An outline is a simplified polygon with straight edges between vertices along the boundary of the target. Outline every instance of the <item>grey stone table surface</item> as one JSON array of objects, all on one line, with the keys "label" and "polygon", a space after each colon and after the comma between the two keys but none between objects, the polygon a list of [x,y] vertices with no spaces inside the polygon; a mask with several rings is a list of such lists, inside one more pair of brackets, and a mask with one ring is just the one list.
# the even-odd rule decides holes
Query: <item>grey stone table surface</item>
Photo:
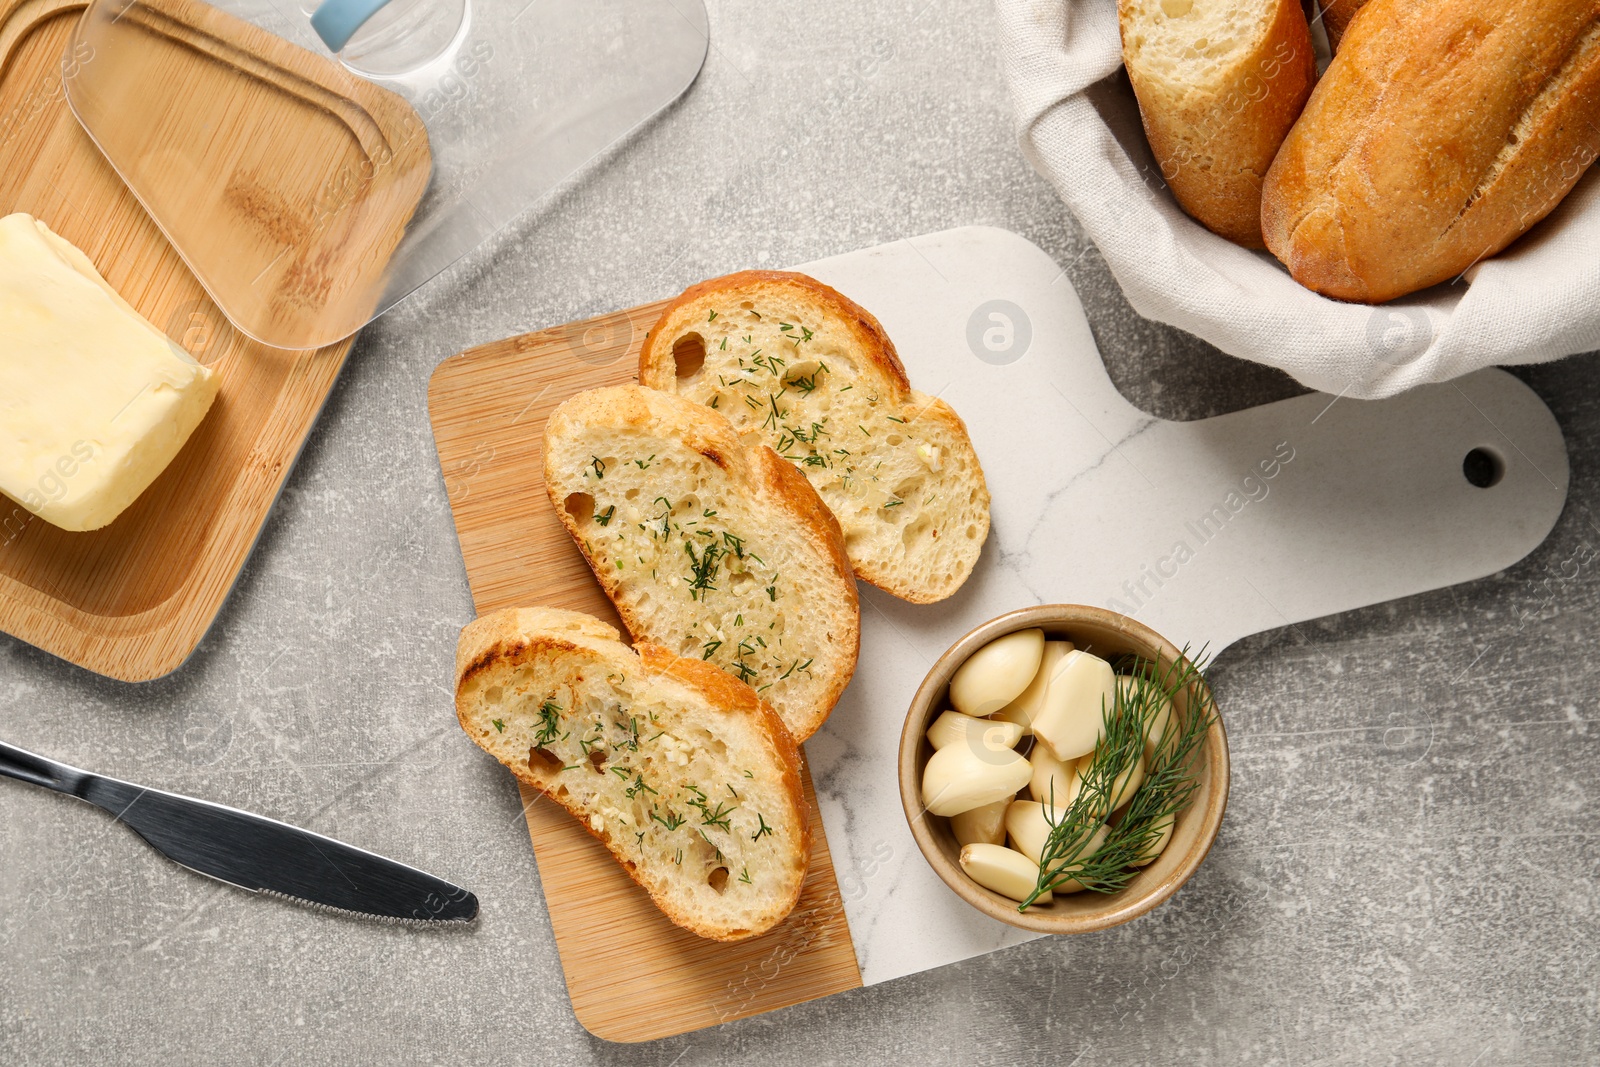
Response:
[{"label": "grey stone table surface", "polygon": [[1260,636],[1227,650],[1214,675],[1233,743],[1233,801],[1215,850],[1188,887],[1154,914],[1104,933],[1034,943],[928,973],[654,1044],[621,1047],[591,1038],[572,1017],[513,781],[454,726],[449,687],[454,637],[473,612],[426,418],[425,385],[436,363],[466,346],[671,294],[692,281],[734,269],[791,264],[954,226],[981,222],[1021,232],[1057,258],[1077,287],[1113,378],[1134,403],[1169,419],[1199,418],[1297,393],[1295,383],[1136,316],[1069,215],[1016,151],[995,53],[993,14],[982,0],[712,2],[713,46],[703,77],[680,103],[518,225],[366,330],[233,595],[193,660],[169,678],[137,687],[103,680],[10,639],[0,639],[0,737],[81,766],[267,813],[424,866],[476,889],[484,907],[475,929],[425,932],[337,920],[223,887],[170,865],[101,813],[21,783],[0,782],[0,1064],[741,1063],[1325,1064],[1595,1062],[1600,988],[1595,762],[1600,753],[1600,661],[1595,660],[1600,489],[1600,366],[1589,356],[1520,372],[1560,419],[1573,460],[1570,503],[1547,543],[1522,563],[1482,581]]}]

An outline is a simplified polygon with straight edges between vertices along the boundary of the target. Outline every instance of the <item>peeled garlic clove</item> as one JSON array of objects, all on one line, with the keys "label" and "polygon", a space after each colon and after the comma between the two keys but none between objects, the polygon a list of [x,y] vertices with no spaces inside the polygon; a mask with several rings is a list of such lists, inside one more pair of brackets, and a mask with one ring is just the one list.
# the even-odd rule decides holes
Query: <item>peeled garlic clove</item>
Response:
[{"label": "peeled garlic clove", "polygon": [[949,686],[950,700],[957,711],[974,716],[985,716],[1004,707],[1024,691],[1037,672],[1043,655],[1044,638],[1042,629],[1034,628],[1008,634],[989,642],[970,656],[954,673]]},{"label": "peeled garlic clove", "polygon": [[1089,753],[1099,741],[1103,728],[1105,711],[1115,706],[1116,676],[1108,662],[1083,651],[1074,650],[1065,654],[1057,668],[1039,712],[1032,721],[1034,735],[1048,744],[1057,758],[1065,761]]},{"label": "peeled garlic clove", "polygon": [[963,743],[998,750],[1013,748],[1021,738],[1023,732],[1022,727],[1014,723],[1000,722],[966,715],[953,711],[946,711],[938,717],[927,732],[928,740],[936,750],[955,743]]},{"label": "peeled garlic clove", "polygon": [[1057,759],[1046,745],[1036,743],[1027,757],[1032,769],[1029,787],[1032,800],[1062,808],[1071,804],[1077,793],[1078,780],[1072,773],[1073,761],[1064,762]]},{"label": "peeled garlic clove", "polygon": [[1015,801],[1008,807],[1005,817],[1005,830],[1011,841],[1011,846],[1037,864],[1055,824],[1059,823],[1066,813],[1064,808],[1058,807],[1052,810],[1035,801]]},{"label": "peeled garlic clove", "polygon": [[[1044,805],[1031,801],[1018,801],[1011,804],[1006,813],[1006,831],[1014,848],[1038,865],[1051,834],[1067,813],[1060,808],[1050,812]],[[1064,876],[1081,869],[1084,862],[1101,848],[1109,834],[1109,827],[1102,823],[1097,826],[1087,845],[1080,851],[1072,864],[1061,872]],[[1054,890],[1063,893],[1079,892],[1086,887],[1075,879],[1069,879]]]},{"label": "peeled garlic clove", "polygon": [[[1060,872],[1060,876],[1069,875],[1082,870],[1085,861],[1094,855],[1103,845],[1111,829],[1105,824],[1100,824],[1087,844],[1078,853],[1075,861]],[[1064,881],[1059,881],[1051,887],[1054,892],[1062,894],[1076,893],[1086,888],[1084,884],[1072,878],[1068,878]]]},{"label": "peeled garlic clove", "polygon": [[1154,682],[1129,675],[1119,675],[1116,680],[1118,689],[1122,693],[1125,707],[1132,707],[1136,703],[1135,694],[1141,685],[1151,690],[1147,700],[1155,709],[1147,720],[1144,746],[1147,760],[1151,757],[1170,723],[1173,709],[1171,700]]},{"label": "peeled garlic clove", "polygon": [[1175,824],[1175,816],[1169,816],[1161,823],[1157,833],[1140,853],[1139,857],[1132,861],[1132,865],[1142,867],[1154,861],[1165,849],[1170,842]]},{"label": "peeled garlic clove", "polygon": [[1013,722],[1023,727],[1025,733],[1031,733],[1031,723],[1042,704],[1051,679],[1065,654],[1073,649],[1072,642],[1047,640],[1044,644],[1040,665],[1033,678],[1023,692],[1003,708],[991,716],[994,720]]},{"label": "peeled garlic clove", "polygon": [[993,803],[974,808],[951,817],[951,826],[958,844],[965,846],[974,843],[1003,844],[1005,835],[1004,821],[1007,809],[1013,802],[1009,800],[1001,800]]},{"label": "peeled garlic clove", "polygon": [[925,767],[922,784],[922,796],[925,807],[931,814],[948,817],[1011,797],[1028,782],[1031,776],[1031,765],[1020,754],[1010,749],[996,750],[956,743],[935,751]]},{"label": "peeled garlic clove", "polygon": [[[961,850],[959,861],[965,873],[980,885],[1020,903],[1032,893],[1037,883],[1039,872],[1038,865],[1020,853],[1000,845],[981,843],[965,845]],[[1052,895],[1046,891],[1035,903],[1046,904],[1051,902]]]},{"label": "peeled garlic clove", "polygon": [[[1146,777],[1146,766],[1144,754],[1140,750],[1132,765],[1123,769],[1112,784],[1109,797],[1102,797],[1091,808],[1097,816],[1103,816],[1119,808],[1131,800]],[[1092,766],[1094,754],[1079,759],[1072,765],[1068,787],[1074,797],[1084,788],[1082,778]]]}]

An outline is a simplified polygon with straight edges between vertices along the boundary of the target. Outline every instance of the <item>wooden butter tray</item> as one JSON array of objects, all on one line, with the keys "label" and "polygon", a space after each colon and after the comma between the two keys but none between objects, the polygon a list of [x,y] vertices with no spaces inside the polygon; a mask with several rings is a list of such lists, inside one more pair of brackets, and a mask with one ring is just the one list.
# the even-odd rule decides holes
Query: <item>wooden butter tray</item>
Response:
[{"label": "wooden butter tray", "polygon": [[[85,252],[108,282],[157,327],[222,376],[221,391],[211,411],[166,472],[110,526],[86,534],[58,530],[0,496],[0,630],[97,673],[128,681],[153,680],[179,667],[194,650],[225,600],[346,358],[351,339],[319,350],[289,351],[264,347],[235,331],[74,118],[63,93],[62,67],[84,0],[0,0],[0,215],[27,211]],[[309,53],[255,30],[253,63],[231,76],[249,80],[247,96],[269,125],[276,111],[285,124],[279,135],[286,142],[339,140],[347,153],[366,151],[376,138],[334,137],[328,132],[358,112],[381,128],[398,97],[369,86],[384,108],[332,110],[305,107],[306,75],[317,72]],[[315,210],[304,198],[305,177],[318,164],[279,184],[278,210],[288,216]],[[206,100],[224,99],[227,70],[213,63],[207,73],[216,83]],[[300,74],[275,88],[270,73],[291,63]],[[226,148],[214,162],[218,175],[230,173]],[[325,165],[338,170],[350,161],[330,155]],[[238,227],[236,216],[219,218],[218,226]],[[68,63],[93,62],[93,55],[72,55]]]}]

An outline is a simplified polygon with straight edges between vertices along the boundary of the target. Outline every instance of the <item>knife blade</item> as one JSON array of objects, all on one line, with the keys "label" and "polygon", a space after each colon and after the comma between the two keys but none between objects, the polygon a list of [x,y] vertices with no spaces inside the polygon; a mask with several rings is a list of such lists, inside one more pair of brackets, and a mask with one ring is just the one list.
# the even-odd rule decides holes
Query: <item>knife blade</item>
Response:
[{"label": "knife blade", "polygon": [[194,871],[247,890],[286,897],[305,904],[390,922],[472,922],[478,914],[478,900],[470,891],[409,866],[310,831],[230,807],[87,772],[0,742],[0,774],[65,793],[104,809],[171,860]]}]

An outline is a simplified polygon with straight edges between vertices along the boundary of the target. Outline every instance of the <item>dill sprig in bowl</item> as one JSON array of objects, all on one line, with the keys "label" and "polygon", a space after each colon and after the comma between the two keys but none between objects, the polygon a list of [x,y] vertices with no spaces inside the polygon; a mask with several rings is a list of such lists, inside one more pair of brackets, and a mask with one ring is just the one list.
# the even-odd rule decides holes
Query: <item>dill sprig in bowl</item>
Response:
[{"label": "dill sprig in bowl", "polygon": [[[915,841],[934,871],[962,899],[988,916],[1013,926],[1044,933],[1083,933],[1127,922],[1169,899],[1202,863],[1221,825],[1230,784],[1226,735],[1201,666],[1137,619],[1084,605],[1044,605],[1015,611],[984,623],[957,641],[934,665],[912,701],[900,741],[899,774],[902,803]],[[1024,906],[975,882],[960,866],[961,849],[948,820],[924,809],[921,786],[925,767],[934,750],[927,738],[928,728],[949,705],[949,682],[973,653],[1006,634],[1039,627],[1050,640],[1065,640],[1141,678],[1105,710],[1104,736],[1084,770],[1078,795],[1052,821],[1041,861],[1040,889],[1078,879],[1087,888],[1077,893],[1055,893],[1049,902]],[[1143,745],[1145,728],[1167,694],[1172,698],[1172,720],[1147,758],[1145,780],[1129,800],[1117,782]],[[1171,821],[1170,839],[1155,861],[1139,865]],[[1107,823],[1106,809],[1118,809]]]}]

